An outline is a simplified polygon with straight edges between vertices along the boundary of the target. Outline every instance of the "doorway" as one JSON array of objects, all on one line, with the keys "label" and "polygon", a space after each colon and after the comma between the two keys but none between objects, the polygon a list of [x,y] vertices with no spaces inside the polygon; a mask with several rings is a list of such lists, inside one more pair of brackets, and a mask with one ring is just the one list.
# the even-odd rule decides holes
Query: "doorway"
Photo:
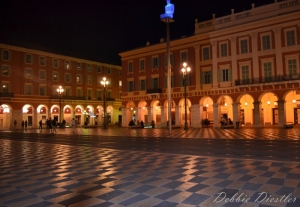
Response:
[{"label": "doorway", "polygon": [[300,116],[300,108],[294,108],[294,124],[300,124],[300,118],[299,120]]},{"label": "doorway", "polygon": [[273,124],[278,124],[278,108],[274,108],[272,109],[273,113]]}]

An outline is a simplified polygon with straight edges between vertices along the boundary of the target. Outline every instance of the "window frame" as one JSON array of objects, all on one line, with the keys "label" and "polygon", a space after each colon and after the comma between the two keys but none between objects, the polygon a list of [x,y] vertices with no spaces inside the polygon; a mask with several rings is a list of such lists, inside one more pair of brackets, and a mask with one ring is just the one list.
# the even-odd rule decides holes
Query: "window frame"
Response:
[{"label": "window frame", "polygon": [[128,61],[128,73],[133,73],[133,61]]},{"label": "window frame", "polygon": [[[76,74],[76,84],[82,84],[82,75],[81,74]],[[78,79],[78,77],[80,78]],[[79,81],[78,81],[79,80]]]},{"label": "window frame", "polygon": [[46,66],[47,64],[47,60],[45,56],[40,56],[38,57],[39,61],[38,59],[39,62],[39,66]]},{"label": "window frame", "polygon": [[[58,71],[52,71],[52,81],[53,81],[57,82],[60,81],[60,75]],[[57,79],[53,78],[56,76],[54,75],[57,75]]]},{"label": "window frame", "polygon": [[52,67],[55,68],[59,68],[60,64],[60,63],[59,59],[55,58],[53,58],[52,61]]},{"label": "window frame", "polygon": [[[211,59],[210,54],[210,47],[208,44],[207,46],[203,46],[201,47],[202,55],[202,60],[205,61],[210,60]],[[207,52],[204,51],[207,49]]]},{"label": "window frame", "polygon": [[34,55],[28,53],[24,54],[24,58],[25,64],[32,64],[33,62],[33,56]]},{"label": "window frame", "polygon": [[[272,36],[271,32],[266,32],[261,34],[260,33],[261,46],[261,50],[264,51],[271,50],[272,48]],[[269,37],[269,41],[268,44],[269,48],[265,48],[265,43],[264,45],[265,41],[264,43],[264,37]]]},{"label": "window frame", "polygon": [[[41,80],[46,80],[47,78],[47,71],[43,69],[39,69],[38,72],[38,78]],[[43,73],[44,74],[44,78],[40,75]]]},{"label": "window frame", "polygon": [[[10,77],[11,75],[11,67],[12,66],[8,65],[3,64],[2,66],[1,64],[1,76]],[[6,75],[4,74],[4,70],[6,70],[7,69],[8,74]]]},{"label": "window frame", "polygon": [[[287,47],[296,46],[297,44],[297,31],[295,27],[290,27],[292,28],[288,28],[284,30],[285,38],[285,46]],[[288,36],[288,32],[293,32],[294,37],[293,40],[293,44],[290,44],[290,41]]]},{"label": "window frame", "polygon": [[[33,72],[32,68],[25,68],[24,71],[24,78],[27,79],[32,79],[33,78],[32,75],[33,77]],[[26,75],[29,74],[29,77]]]},{"label": "window frame", "polygon": [[[11,59],[11,51],[10,50],[2,49],[1,52],[1,59],[4,61],[10,61]],[[7,54],[7,59],[6,56],[6,52]]]},{"label": "window frame", "polygon": [[[228,41],[221,41],[223,42],[219,42],[219,49],[220,53],[219,51],[219,56],[222,58],[228,57],[229,55],[228,47],[229,47]],[[222,48],[225,46],[226,46],[226,48]]]},{"label": "window frame", "polygon": [[[250,53],[249,42],[249,37],[245,37],[243,38],[239,38],[239,50],[240,54],[246,54]],[[246,44],[243,44],[244,40]],[[247,47],[244,47],[245,46]]]}]

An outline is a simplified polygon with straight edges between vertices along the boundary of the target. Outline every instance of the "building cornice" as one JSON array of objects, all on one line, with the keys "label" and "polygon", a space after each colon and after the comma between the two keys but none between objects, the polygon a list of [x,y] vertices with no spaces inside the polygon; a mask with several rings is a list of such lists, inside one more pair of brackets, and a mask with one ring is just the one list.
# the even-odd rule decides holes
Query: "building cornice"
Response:
[{"label": "building cornice", "polygon": [[46,52],[32,49],[26,48],[10,45],[0,43],[0,48],[17,51],[25,53],[33,54],[41,56],[45,56],[55,58],[68,60],[78,62],[84,62],[84,63],[96,65],[108,67],[113,67],[121,70],[121,66],[109,64],[107,63],[98,62],[84,59],[73,57],[62,55]]}]

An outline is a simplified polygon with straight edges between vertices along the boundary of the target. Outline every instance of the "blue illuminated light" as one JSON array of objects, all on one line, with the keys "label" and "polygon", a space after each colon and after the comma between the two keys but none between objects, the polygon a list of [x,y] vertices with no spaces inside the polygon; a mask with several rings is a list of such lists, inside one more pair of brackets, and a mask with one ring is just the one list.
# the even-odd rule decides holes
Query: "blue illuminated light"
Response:
[{"label": "blue illuminated light", "polygon": [[165,7],[165,13],[160,15],[160,18],[163,19],[168,18],[172,19],[173,18],[174,10],[175,9],[174,4],[172,4],[171,5],[170,0],[166,0],[167,4]]}]

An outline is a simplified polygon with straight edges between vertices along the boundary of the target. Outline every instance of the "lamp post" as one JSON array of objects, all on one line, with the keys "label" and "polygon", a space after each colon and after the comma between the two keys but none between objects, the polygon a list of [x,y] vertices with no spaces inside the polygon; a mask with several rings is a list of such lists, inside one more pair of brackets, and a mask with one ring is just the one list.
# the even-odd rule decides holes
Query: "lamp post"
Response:
[{"label": "lamp post", "polygon": [[172,126],[171,107],[171,72],[170,53],[170,34],[169,23],[175,21],[171,18],[173,18],[174,10],[174,5],[170,3],[170,0],[166,0],[167,4],[165,7],[165,13],[160,15],[161,20],[166,23],[167,42],[167,85],[168,106],[168,118],[169,132],[169,136],[172,136]]},{"label": "lamp post", "polygon": [[186,95],[186,90],[187,80],[186,82],[187,78],[187,74],[190,72],[190,68],[189,66],[188,68],[186,63],[183,63],[183,68],[181,70],[183,75],[184,87],[184,94],[185,110],[185,119],[184,130],[188,130],[187,115],[187,110]]},{"label": "lamp post", "polygon": [[60,123],[60,125],[62,121],[61,120],[62,113],[61,112],[62,112],[61,105],[62,93],[63,95],[64,90],[61,85],[60,87],[59,85],[59,89],[58,87],[57,91],[60,98]]},{"label": "lamp post", "polygon": [[103,89],[104,93],[103,91],[104,101],[104,123],[103,128],[106,129],[107,129],[106,122],[106,85],[108,84],[108,80],[107,82],[106,77],[103,77],[103,81],[102,79],[101,84],[103,85]]}]

